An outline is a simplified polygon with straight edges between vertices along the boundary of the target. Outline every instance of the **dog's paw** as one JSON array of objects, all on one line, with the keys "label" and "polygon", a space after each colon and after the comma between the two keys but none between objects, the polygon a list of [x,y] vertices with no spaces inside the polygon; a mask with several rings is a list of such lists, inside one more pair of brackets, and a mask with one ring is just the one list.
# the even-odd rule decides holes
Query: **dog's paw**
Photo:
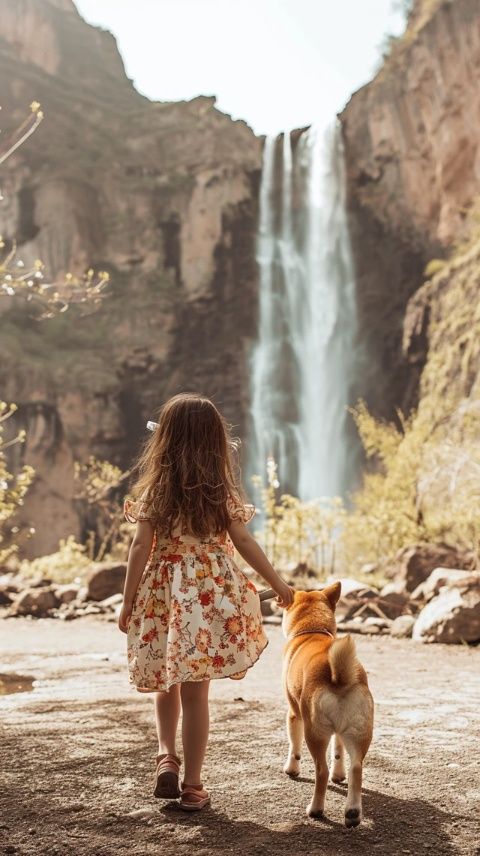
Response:
[{"label": "dog's paw", "polygon": [[362,814],[361,809],[357,808],[350,808],[345,811],[345,825],[348,829],[360,825],[362,818]]},{"label": "dog's paw", "polygon": [[289,756],[285,764],[283,769],[285,774],[292,778],[296,778],[300,775],[300,771],[301,767],[299,758],[295,756]]},{"label": "dog's paw", "polygon": [[339,784],[345,781],[346,777],[346,771],[343,769],[332,769],[330,773],[330,780],[334,783]]},{"label": "dog's paw", "polygon": [[325,815],[323,809],[316,807],[312,801],[306,808],[306,816],[313,818],[321,818]]}]

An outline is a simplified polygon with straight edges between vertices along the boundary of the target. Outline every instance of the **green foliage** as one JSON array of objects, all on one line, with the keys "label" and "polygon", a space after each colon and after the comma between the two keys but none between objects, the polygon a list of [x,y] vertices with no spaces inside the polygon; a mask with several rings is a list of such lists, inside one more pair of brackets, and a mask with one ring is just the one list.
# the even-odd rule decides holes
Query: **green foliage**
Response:
[{"label": "green foliage", "polygon": [[59,549],[55,553],[38,558],[31,561],[25,560],[20,563],[20,573],[25,576],[48,578],[58,583],[69,583],[75,580],[82,579],[86,570],[91,564],[91,560],[87,553],[87,547],[76,542],[72,535],[65,540],[60,540]]},{"label": "green foliage", "polygon": [[424,272],[424,276],[428,278],[433,276],[445,267],[447,261],[440,259],[433,259],[428,262],[425,268]]},{"label": "green foliage", "polygon": [[118,496],[130,474],[122,472],[119,468],[107,461],[103,461],[91,456],[85,464],[75,464],[76,500],[81,505],[84,518],[95,520],[95,528],[89,531],[86,544],[86,550],[90,560],[101,561],[106,558],[113,559],[125,559],[130,538],[130,529],[118,512]]},{"label": "green foliage", "polygon": [[[464,401],[456,410],[437,422],[430,422],[420,410],[404,421],[401,429],[376,421],[361,407],[354,412],[361,439],[376,463],[375,469],[364,475],[362,487],[353,497],[353,508],[345,520],[340,543],[340,550],[343,561],[357,570],[365,563],[371,562],[380,565],[392,558],[399,549],[416,542],[446,542],[458,547],[474,551],[480,560],[480,437],[479,429],[480,402],[469,405]],[[390,433],[397,432],[397,451],[390,444]],[[393,453],[385,455],[386,447]],[[376,443],[378,452],[373,452]]]},{"label": "green foliage", "polygon": [[9,405],[0,401],[0,564],[5,563],[7,559],[17,552],[20,538],[28,533],[21,532],[18,526],[14,525],[13,520],[15,514],[22,505],[24,497],[34,477],[34,470],[28,466],[23,466],[16,475],[12,475],[8,470],[5,452],[8,447],[24,441],[25,437],[24,433],[18,433],[14,438],[7,442],[4,437],[5,425],[6,420],[12,416],[16,409],[15,405]]},{"label": "green foliage", "polygon": [[368,412],[364,404],[360,403],[353,413],[362,443],[367,455],[373,462],[373,468],[364,474],[362,488],[352,496],[353,508],[345,519],[340,546],[342,557],[347,565],[358,570],[363,564],[372,562],[377,564],[391,557],[403,546],[423,539],[426,534],[417,501],[417,479],[421,464],[422,451],[428,435],[428,428],[415,423],[415,417],[403,421],[400,428],[373,418]]},{"label": "green foliage", "polygon": [[262,483],[259,477],[254,477],[254,482],[261,491],[264,523],[262,531],[257,534],[273,564],[283,571],[290,571],[300,567],[314,571],[320,579],[335,572],[336,550],[336,535],[340,528],[345,515],[342,500],[338,498],[320,499],[306,502],[287,494],[278,495],[279,484],[276,463],[271,457],[267,463],[267,486],[262,488]]}]

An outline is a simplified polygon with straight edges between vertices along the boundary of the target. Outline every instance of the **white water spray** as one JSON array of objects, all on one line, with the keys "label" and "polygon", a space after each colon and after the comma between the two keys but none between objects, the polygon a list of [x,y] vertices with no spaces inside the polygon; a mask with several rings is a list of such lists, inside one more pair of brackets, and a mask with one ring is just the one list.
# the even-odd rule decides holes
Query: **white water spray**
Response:
[{"label": "white water spray", "polygon": [[305,500],[343,494],[352,484],[355,466],[355,449],[346,429],[354,362],[356,323],[354,277],[346,214],[344,165],[340,131],[336,126],[323,135],[312,129],[301,134],[293,148],[290,133],[278,138],[267,138],[264,148],[257,255],[259,270],[259,332],[252,359],[252,414],[249,473],[264,473],[267,458],[271,455],[277,460],[281,487]]}]

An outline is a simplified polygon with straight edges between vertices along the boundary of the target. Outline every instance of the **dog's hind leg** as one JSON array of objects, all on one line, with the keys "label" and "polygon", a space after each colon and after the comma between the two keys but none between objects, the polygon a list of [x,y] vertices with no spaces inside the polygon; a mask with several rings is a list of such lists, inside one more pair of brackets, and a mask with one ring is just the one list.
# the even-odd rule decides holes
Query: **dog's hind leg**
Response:
[{"label": "dog's hind leg", "polygon": [[346,778],[345,761],[345,749],[344,744],[340,736],[335,734],[331,742],[331,756],[330,777],[333,782],[338,783],[342,782]]},{"label": "dog's hind leg", "polygon": [[287,733],[289,741],[289,750],[287,759],[284,768],[284,772],[292,778],[296,778],[300,773],[300,767],[301,753],[304,735],[304,730],[302,718],[300,713],[296,714],[292,709],[288,709],[286,722],[287,726]]},{"label": "dog's hind leg", "polygon": [[325,796],[327,787],[328,779],[327,749],[330,736],[318,735],[308,728],[305,735],[307,744],[315,764],[315,786],[313,796],[306,810],[307,815],[311,817],[322,817],[324,810]]},{"label": "dog's hind leg", "polygon": [[362,819],[362,780],[363,760],[365,753],[361,751],[357,740],[344,733],[343,738],[350,760],[350,766],[348,780],[348,786],[347,799],[345,811],[345,825],[348,827],[358,826]]}]

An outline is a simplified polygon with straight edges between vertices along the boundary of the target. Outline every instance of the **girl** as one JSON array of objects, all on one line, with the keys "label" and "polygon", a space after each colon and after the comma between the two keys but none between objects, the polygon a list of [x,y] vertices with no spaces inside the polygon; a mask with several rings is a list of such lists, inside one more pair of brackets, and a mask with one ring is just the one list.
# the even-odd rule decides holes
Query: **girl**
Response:
[{"label": "girl", "polygon": [[[233,562],[233,546],[277,594],[277,602],[284,608],[293,601],[293,591],[275,571],[245,526],[255,511],[245,504],[233,473],[232,444],[225,422],[209,398],[184,394],[171,398],[162,409],[159,422],[138,463],[139,477],[133,492],[142,500],[125,504],[126,518],[138,524],[129,555],[123,602],[118,627],[128,634],[128,657],[130,680],[140,692],[154,692],[159,751],[157,756],[154,796],[179,799],[184,810],[198,810],[208,804],[210,798],[200,779],[209,731],[208,691],[210,678],[242,678],[267,645],[256,588]],[[182,738],[185,768],[180,791],[176,734],[182,708]]]}]

